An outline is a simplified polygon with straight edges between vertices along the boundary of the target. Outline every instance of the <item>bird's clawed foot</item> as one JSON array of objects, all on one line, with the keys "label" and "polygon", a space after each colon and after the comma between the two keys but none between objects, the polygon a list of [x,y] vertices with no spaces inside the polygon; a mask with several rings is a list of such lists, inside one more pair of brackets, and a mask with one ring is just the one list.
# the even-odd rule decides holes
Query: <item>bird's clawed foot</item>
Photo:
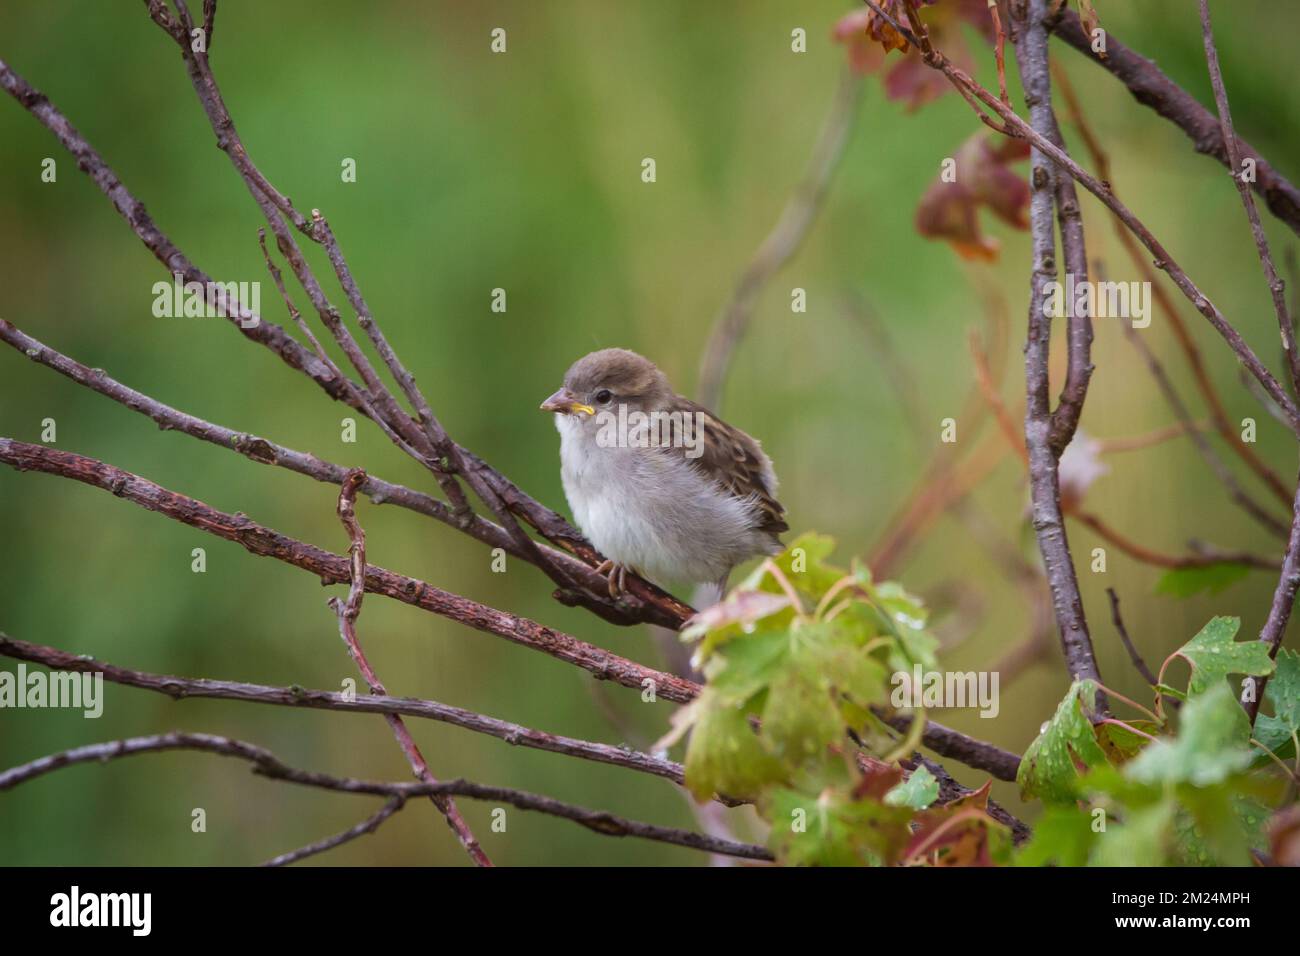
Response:
[{"label": "bird's clawed foot", "polygon": [[608,593],[611,598],[616,599],[625,591],[626,582],[627,566],[607,558],[595,570],[597,574],[606,575],[608,583]]}]

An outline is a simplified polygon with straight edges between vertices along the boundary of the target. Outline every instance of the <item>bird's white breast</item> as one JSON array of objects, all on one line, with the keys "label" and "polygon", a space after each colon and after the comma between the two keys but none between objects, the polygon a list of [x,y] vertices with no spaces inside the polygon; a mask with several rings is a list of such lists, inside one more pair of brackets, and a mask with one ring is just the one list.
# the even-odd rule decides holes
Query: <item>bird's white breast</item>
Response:
[{"label": "bird's white breast", "polygon": [[561,436],[562,483],[576,521],[594,545],[605,555],[659,582],[715,582],[739,562],[759,552],[770,550],[769,541],[754,531],[754,503],[731,496],[672,449],[600,446],[583,419],[558,414],[555,421]]}]

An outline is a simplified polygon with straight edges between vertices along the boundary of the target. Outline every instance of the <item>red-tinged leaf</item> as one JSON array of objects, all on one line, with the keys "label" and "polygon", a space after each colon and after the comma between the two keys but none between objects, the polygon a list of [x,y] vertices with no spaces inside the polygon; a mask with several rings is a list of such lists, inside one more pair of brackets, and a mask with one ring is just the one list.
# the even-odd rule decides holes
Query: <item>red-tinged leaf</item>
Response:
[{"label": "red-tinged leaf", "polygon": [[955,155],[955,182],[944,182],[942,174],[931,183],[917,209],[915,220],[916,228],[926,238],[947,240],[963,258],[991,261],[998,257],[999,243],[981,232],[977,214],[980,207],[986,207],[998,218],[1017,229],[1028,229],[1029,188],[1027,182],[1009,168],[1009,164],[1028,157],[1029,146],[1021,140],[995,139],[982,129],[967,140]]},{"label": "red-tinged leaf", "polygon": [[[905,103],[910,112],[952,89],[950,83],[942,73],[926,65],[917,50],[886,20],[870,8],[854,10],[837,21],[832,32],[833,39],[846,45],[850,67],[863,75],[880,71],[890,50],[898,50],[904,55],[884,71],[883,82],[887,98]],[[996,34],[986,0],[922,0],[922,17],[934,45],[942,50],[955,65],[967,73],[974,73],[974,62],[960,28],[962,22],[973,25],[991,46],[995,41]],[[910,27],[902,0],[879,0],[878,5],[900,24]]]},{"label": "red-tinged leaf", "polygon": [[1300,867],[1300,804],[1296,804],[1275,814],[1268,826],[1271,856],[1275,866]]},{"label": "red-tinged leaf", "polygon": [[900,783],[903,778],[902,770],[897,766],[877,759],[859,752],[858,765],[863,774],[851,793],[856,800],[867,799],[879,801],[888,792]]},{"label": "red-tinged leaf", "polygon": [[987,781],[981,788],[947,804],[917,814],[913,821],[914,832],[901,857],[905,861],[916,859],[927,861],[936,866],[992,866],[998,863],[1008,843],[1008,829],[988,815],[988,803],[991,781]]},{"label": "red-tinged leaf", "polygon": [[1091,0],[1079,0],[1079,13],[1081,24],[1086,34],[1091,37],[1094,30],[1098,29],[1099,23],[1099,19],[1095,9]]}]

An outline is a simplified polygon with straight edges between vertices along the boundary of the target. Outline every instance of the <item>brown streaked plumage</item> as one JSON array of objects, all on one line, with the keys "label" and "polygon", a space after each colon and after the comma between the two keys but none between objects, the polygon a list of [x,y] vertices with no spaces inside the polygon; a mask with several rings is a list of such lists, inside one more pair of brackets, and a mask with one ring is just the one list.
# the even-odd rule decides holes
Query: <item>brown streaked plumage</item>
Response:
[{"label": "brown streaked plumage", "polygon": [[[605,349],[580,358],[565,375],[564,386],[542,404],[542,410],[554,412],[561,439],[562,479],[578,525],[609,559],[612,592],[627,566],[660,583],[672,581],[711,582],[724,589],[731,569],[748,558],[781,551],[778,535],[788,529],[783,508],[776,499],[777,481],[771,462],[755,439],[675,392],[661,371],[651,361],[625,349]],[[683,423],[667,447],[643,444],[659,433],[641,420]]]}]

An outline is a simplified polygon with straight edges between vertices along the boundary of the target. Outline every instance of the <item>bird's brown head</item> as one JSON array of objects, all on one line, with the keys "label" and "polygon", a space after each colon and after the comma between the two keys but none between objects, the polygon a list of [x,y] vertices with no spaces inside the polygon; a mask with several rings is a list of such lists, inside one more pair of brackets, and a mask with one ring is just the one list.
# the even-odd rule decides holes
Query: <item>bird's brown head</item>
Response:
[{"label": "bird's brown head", "polygon": [[623,349],[611,348],[590,353],[574,363],[565,375],[563,386],[539,406],[543,411],[594,416],[600,411],[617,408],[621,403],[633,408],[648,410],[663,407],[671,401],[674,393],[665,376],[652,362],[636,353]]}]

